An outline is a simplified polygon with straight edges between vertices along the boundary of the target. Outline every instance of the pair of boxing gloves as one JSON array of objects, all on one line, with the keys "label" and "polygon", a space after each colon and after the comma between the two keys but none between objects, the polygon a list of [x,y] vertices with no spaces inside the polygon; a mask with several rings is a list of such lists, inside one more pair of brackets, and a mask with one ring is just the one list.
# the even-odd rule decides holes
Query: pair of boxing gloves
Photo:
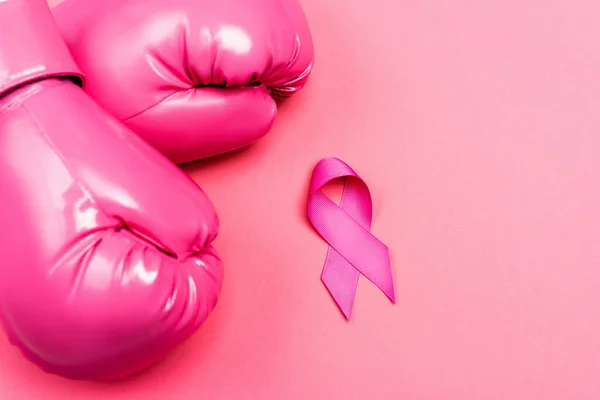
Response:
[{"label": "pair of boxing gloves", "polygon": [[201,189],[174,164],[227,152],[250,144],[268,132],[276,113],[276,99],[293,94],[304,86],[312,68],[313,50],[307,21],[297,0],[67,0],[51,11],[43,0],[0,0],[0,173],[1,217],[0,314],[7,337],[26,357],[47,372],[73,379],[111,379],[130,375],[152,365],[193,334],[216,305],[223,277],[223,264],[211,244],[217,235],[219,222],[213,206]]}]

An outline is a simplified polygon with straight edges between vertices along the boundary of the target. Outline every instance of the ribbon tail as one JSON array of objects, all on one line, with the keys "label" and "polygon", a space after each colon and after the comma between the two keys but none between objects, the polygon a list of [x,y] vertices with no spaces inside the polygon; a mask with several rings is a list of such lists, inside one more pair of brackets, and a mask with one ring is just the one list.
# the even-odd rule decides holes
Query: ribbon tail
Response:
[{"label": "ribbon tail", "polygon": [[360,273],[351,265],[334,249],[330,247],[326,259],[324,267],[322,272],[321,279],[346,319],[349,320],[352,312],[354,300]]},{"label": "ribbon tail", "polygon": [[[389,252],[388,248],[367,230],[365,229],[343,210],[338,207],[334,202],[323,194],[319,192],[314,194],[309,206],[311,215],[320,216],[319,224],[314,224],[315,228],[326,242],[349,263],[349,267],[357,270],[374,284],[395,304],[395,297]],[[338,234],[343,231],[343,235]]]},{"label": "ribbon tail", "polygon": [[[359,265],[353,264],[355,268],[384,293],[389,300],[394,304],[396,301],[393,281],[391,263],[389,253],[389,249],[382,243],[372,236],[370,236],[378,242],[378,245],[371,246],[369,250],[373,258],[370,262],[364,262]],[[377,246],[378,250],[373,249]]]}]

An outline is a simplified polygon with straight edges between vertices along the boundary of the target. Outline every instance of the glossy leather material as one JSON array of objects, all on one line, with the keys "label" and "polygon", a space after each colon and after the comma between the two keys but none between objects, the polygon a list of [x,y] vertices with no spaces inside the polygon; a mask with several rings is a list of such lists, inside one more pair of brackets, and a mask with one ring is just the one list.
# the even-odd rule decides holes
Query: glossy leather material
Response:
[{"label": "glossy leather material", "polygon": [[308,23],[298,0],[65,0],[52,11],[76,62],[86,75],[88,93],[149,143],[175,162],[180,163],[223,153],[246,146],[267,133],[273,122],[277,109],[275,99],[290,96],[302,88],[308,79],[313,65],[313,45]]},{"label": "glossy leather material", "polygon": [[[218,219],[210,200],[189,177],[104,110],[69,79],[44,78],[35,72],[44,69],[45,60],[36,58],[28,49],[56,49],[54,65],[69,65],[68,52],[61,52],[53,36],[41,30],[36,47],[21,47],[21,54],[10,43],[20,43],[20,32],[6,27],[34,25],[26,7],[47,7],[44,0],[9,0],[0,3],[0,64],[13,72],[14,79],[3,79],[5,91],[0,94],[0,221],[0,312],[5,330],[10,340],[25,356],[48,372],[74,379],[112,379],[135,373],[155,363],[194,333],[215,306],[222,282],[223,266],[211,244],[218,230]],[[5,7],[20,2],[24,7]]]},{"label": "glossy leather material", "polygon": [[[23,0],[5,0],[0,2],[0,48],[2,52],[0,59],[0,94],[26,83],[42,78],[52,77],[69,76],[81,84],[83,80],[82,73],[72,58],[66,45],[60,34],[47,6],[39,1]],[[39,40],[40,36],[45,37],[44,41]],[[30,23],[23,23],[24,19]]]}]

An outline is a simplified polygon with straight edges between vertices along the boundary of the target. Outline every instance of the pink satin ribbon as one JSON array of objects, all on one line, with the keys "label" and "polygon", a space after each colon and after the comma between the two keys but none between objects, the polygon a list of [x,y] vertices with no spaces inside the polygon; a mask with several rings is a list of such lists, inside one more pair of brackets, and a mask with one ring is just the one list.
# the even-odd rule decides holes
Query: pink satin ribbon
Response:
[{"label": "pink satin ribbon", "polygon": [[[310,222],[323,239],[330,245],[327,254],[321,278],[323,282],[346,318],[350,318],[359,277],[361,273],[374,284],[395,304],[395,299],[389,251],[385,245],[370,233],[372,214],[372,201],[368,187],[352,168],[338,158],[325,158],[318,162],[313,171],[309,193],[307,211]],[[320,190],[332,181],[340,178],[344,178],[344,188],[339,206]]]}]

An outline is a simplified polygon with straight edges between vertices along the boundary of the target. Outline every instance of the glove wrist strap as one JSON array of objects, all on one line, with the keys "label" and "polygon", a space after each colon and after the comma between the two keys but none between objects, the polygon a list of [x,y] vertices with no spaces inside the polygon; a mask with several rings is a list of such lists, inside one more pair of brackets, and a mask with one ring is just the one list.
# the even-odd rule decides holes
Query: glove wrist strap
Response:
[{"label": "glove wrist strap", "polygon": [[24,85],[43,79],[61,77],[69,78],[79,85],[84,86],[84,76],[78,68],[60,34],[45,0],[0,0],[0,97],[9,92]]}]

